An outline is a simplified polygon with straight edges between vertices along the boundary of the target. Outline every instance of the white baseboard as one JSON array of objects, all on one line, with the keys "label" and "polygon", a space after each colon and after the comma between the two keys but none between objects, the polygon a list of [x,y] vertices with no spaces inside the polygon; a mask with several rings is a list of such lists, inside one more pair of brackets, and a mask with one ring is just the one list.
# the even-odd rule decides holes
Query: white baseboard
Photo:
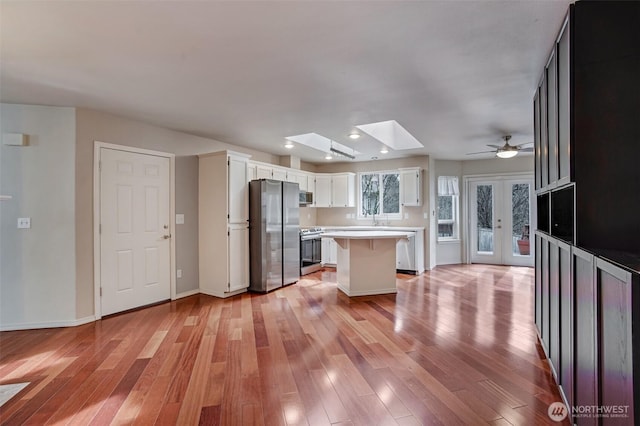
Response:
[{"label": "white baseboard", "polygon": [[365,296],[375,295],[388,294],[397,294],[397,288],[377,289],[373,291],[364,290],[362,291],[351,291],[347,288],[338,284],[337,288],[345,294],[350,297]]},{"label": "white baseboard", "polygon": [[40,322],[26,323],[4,324],[0,324],[0,331],[11,331],[35,329],[55,328],[66,327],[73,327],[86,324],[95,321],[96,319],[94,315],[74,320],[62,321]]},{"label": "white baseboard", "polygon": [[198,289],[193,289],[195,290],[191,290],[177,294],[176,295],[174,300],[175,300],[187,297],[198,294],[200,294],[200,290]]},{"label": "white baseboard", "polygon": [[247,292],[247,290],[245,289],[238,290],[233,292],[224,292],[212,291],[200,289],[199,291],[200,293],[220,298],[225,298],[233,296]]}]

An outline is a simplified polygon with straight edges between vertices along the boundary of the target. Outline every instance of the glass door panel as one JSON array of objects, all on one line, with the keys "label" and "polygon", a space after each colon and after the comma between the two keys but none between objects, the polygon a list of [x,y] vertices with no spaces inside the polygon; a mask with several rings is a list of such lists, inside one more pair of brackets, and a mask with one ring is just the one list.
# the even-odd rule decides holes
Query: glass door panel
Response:
[{"label": "glass door panel", "polygon": [[501,182],[495,181],[489,182],[485,181],[483,182],[472,182],[470,186],[471,237],[472,241],[471,250],[471,261],[475,263],[486,263],[497,264],[501,263],[501,218],[499,217],[500,195]]},{"label": "glass door panel", "polygon": [[477,201],[476,205],[477,231],[477,252],[491,255],[494,251],[494,238],[493,215],[494,206],[493,189],[493,185],[478,185],[476,189],[476,196]]},{"label": "glass door panel", "polygon": [[490,181],[473,181],[469,183],[470,239],[470,259],[472,263],[482,263],[529,266],[533,266],[533,260],[529,237],[530,229],[533,229],[530,222],[532,217],[532,179],[498,179]]}]

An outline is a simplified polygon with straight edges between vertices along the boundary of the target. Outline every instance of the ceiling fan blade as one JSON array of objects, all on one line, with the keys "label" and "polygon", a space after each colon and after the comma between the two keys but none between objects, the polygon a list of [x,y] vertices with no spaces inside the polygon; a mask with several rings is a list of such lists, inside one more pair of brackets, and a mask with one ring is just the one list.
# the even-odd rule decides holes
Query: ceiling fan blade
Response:
[{"label": "ceiling fan blade", "polygon": [[519,148],[524,146],[527,145],[533,144],[533,142],[529,142],[527,143],[523,143],[515,146]]},{"label": "ceiling fan blade", "polygon": [[494,150],[490,150],[492,151],[485,151],[477,152],[467,153],[466,155],[482,154],[487,153],[493,153],[497,152]]},{"label": "ceiling fan blade", "polygon": [[491,144],[487,144],[487,146],[497,149],[500,149],[504,147],[502,146],[500,146]]},{"label": "ceiling fan blade", "polygon": [[522,148],[517,151],[521,152],[534,152],[534,148],[532,147],[528,148]]}]

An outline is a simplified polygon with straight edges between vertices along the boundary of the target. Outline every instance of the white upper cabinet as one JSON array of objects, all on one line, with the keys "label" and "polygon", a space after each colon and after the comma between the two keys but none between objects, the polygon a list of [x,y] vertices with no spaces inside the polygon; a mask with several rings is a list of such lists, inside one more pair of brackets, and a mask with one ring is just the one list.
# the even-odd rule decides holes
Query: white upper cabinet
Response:
[{"label": "white upper cabinet", "polygon": [[286,169],[274,167],[273,170],[272,175],[272,179],[282,181],[287,181],[287,171]]},{"label": "white upper cabinet", "polygon": [[331,207],[355,207],[355,173],[340,173],[331,175],[332,183],[332,198]]},{"label": "white upper cabinet", "polygon": [[248,196],[247,173],[247,157],[228,155],[228,219],[229,223],[246,223],[248,219]]},{"label": "white upper cabinet", "polygon": [[400,180],[401,202],[403,206],[422,206],[421,193],[421,174],[419,166],[414,168],[406,168],[400,169]]},{"label": "white upper cabinet", "polygon": [[257,179],[257,165],[251,162],[248,162],[247,167],[247,182]]},{"label": "white upper cabinet", "polygon": [[265,165],[260,164],[256,164],[256,179],[272,179],[273,177],[273,168]]},{"label": "white upper cabinet", "polygon": [[316,174],[315,179],[315,184],[314,203],[315,207],[331,207],[332,199],[331,192],[332,194],[332,178],[330,174]]}]

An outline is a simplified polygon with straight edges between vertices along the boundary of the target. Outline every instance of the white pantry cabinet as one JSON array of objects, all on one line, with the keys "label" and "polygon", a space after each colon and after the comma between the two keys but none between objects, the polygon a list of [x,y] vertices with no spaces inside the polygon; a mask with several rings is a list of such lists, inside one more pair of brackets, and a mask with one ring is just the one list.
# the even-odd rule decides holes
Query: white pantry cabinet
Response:
[{"label": "white pantry cabinet", "polygon": [[199,155],[199,284],[201,293],[219,297],[228,297],[245,291],[249,284],[248,255],[248,200],[247,167],[249,156],[231,151],[222,151],[209,154]]}]

